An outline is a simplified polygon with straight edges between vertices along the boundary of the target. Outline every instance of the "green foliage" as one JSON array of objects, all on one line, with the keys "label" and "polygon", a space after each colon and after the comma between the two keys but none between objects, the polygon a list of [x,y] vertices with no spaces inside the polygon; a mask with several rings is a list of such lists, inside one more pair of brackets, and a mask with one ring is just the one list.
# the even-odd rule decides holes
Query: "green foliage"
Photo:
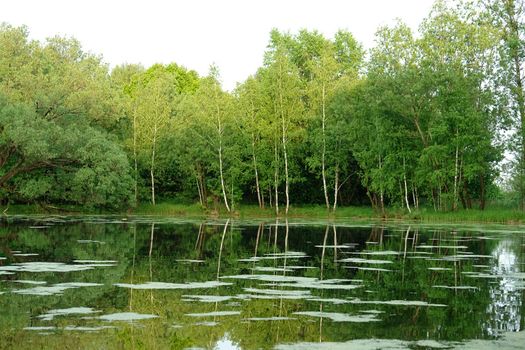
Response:
[{"label": "green foliage", "polygon": [[54,37],[43,42],[29,40],[27,27],[0,26],[0,94],[2,98],[0,141],[0,193],[3,201],[30,201],[78,203],[95,206],[129,205],[129,192],[134,191],[134,202],[175,199],[179,202],[196,203],[217,213],[220,209],[234,212],[239,203],[257,203],[260,209],[283,207],[287,213],[291,205],[324,203],[329,212],[341,205],[371,203],[375,210],[386,216],[387,207],[417,212],[420,205],[443,211],[485,206],[497,193],[499,166],[505,151],[516,154],[507,188],[508,198],[523,202],[523,139],[521,114],[525,115],[522,88],[513,69],[524,57],[520,1],[513,1],[503,6],[496,2],[437,2],[416,33],[400,21],[395,26],[378,28],[375,47],[366,53],[350,32],[340,30],[331,38],[303,29],[294,34],[272,29],[262,67],[231,93],[222,90],[218,68],[213,66],[206,78],[175,63],[146,66],[128,64],[115,67],[110,73],[100,57],[84,52],[76,39]]},{"label": "green foliage", "polygon": [[382,208],[387,200],[392,204],[397,202],[408,209],[419,204],[418,196],[424,197],[438,209],[456,209],[458,201],[470,209],[473,197],[477,199],[483,209],[487,198],[487,187],[497,175],[496,164],[501,159],[502,149],[498,147],[494,132],[501,122],[492,111],[497,99],[497,93],[490,81],[497,62],[493,52],[495,32],[490,26],[479,32],[479,24],[471,19],[438,3],[431,15],[422,25],[419,39],[415,39],[409,28],[400,22],[393,28],[382,28],[378,33],[378,45],[371,53],[367,78],[361,85],[350,91],[346,114],[351,121],[354,154],[363,172],[362,180],[370,195],[372,202]]},{"label": "green foliage", "polygon": [[13,195],[26,200],[60,201],[97,206],[114,207],[124,207],[130,204],[130,185],[129,166],[126,156],[116,143],[108,139],[108,135],[91,127],[79,118],[66,118],[47,120],[22,103],[10,103],[5,99],[1,99],[0,106],[1,146],[4,151],[4,160],[0,180],[0,185],[8,190]]}]

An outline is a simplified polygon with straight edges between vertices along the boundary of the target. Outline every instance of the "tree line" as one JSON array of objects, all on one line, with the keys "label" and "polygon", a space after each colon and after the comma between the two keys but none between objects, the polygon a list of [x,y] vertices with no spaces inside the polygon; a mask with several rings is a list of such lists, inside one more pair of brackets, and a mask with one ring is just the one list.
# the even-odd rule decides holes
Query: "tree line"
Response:
[{"label": "tree line", "polygon": [[424,204],[438,210],[479,207],[484,210],[487,201],[502,190],[498,179],[504,154],[508,157],[506,190],[522,210],[525,206],[525,99],[523,95],[524,32],[523,1],[519,0],[437,2],[416,33],[402,22],[377,29],[376,46],[367,52],[349,31],[340,30],[331,39],[308,29],[293,33],[272,30],[262,66],[231,92],[222,90],[219,69],[213,65],[206,77],[175,63],[146,67],[125,63],[110,70],[100,56],[84,52],[76,39],[55,37],[42,42],[30,40],[27,27],[0,26],[0,193],[3,202],[67,203],[110,208],[129,207],[144,202],[157,203],[158,198],[200,203],[204,208],[222,206],[230,213],[240,202],[251,202],[286,215],[291,204],[321,204],[333,212],[338,205],[369,204],[383,213],[386,206],[399,206],[411,211]]}]

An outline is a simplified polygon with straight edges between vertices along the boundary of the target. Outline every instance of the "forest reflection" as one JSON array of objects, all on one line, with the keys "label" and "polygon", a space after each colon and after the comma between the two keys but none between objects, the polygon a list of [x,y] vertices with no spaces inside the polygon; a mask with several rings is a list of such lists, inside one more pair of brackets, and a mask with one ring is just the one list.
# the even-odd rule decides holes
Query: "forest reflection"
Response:
[{"label": "forest reflection", "polygon": [[[38,230],[43,223],[25,219],[3,222],[0,231],[0,306],[6,312],[0,316],[1,346],[8,345],[19,336],[35,345],[60,340],[66,335],[88,345],[96,335],[114,347],[149,348],[179,347],[230,348],[271,348],[279,344],[341,342],[370,338],[410,341],[437,340],[444,342],[457,342],[472,339],[494,339],[508,332],[522,331],[524,316],[524,233],[516,230],[455,228],[443,227],[360,225],[349,223],[308,224],[283,220],[261,222],[223,221],[162,221],[149,218],[56,220]],[[94,316],[82,316],[80,306],[94,310]],[[40,316],[54,312],[61,316],[46,320]],[[45,337],[39,333],[43,328],[48,333]]]},{"label": "forest reflection", "polygon": [[498,335],[503,332],[516,331],[521,330],[523,297],[523,287],[520,291],[519,281],[511,277],[520,272],[519,260],[514,241],[506,239],[499,242],[492,252],[494,258],[491,268],[492,276],[502,276],[490,285],[490,292],[491,301],[488,305],[487,312],[492,315],[486,327],[487,332],[492,335]]}]

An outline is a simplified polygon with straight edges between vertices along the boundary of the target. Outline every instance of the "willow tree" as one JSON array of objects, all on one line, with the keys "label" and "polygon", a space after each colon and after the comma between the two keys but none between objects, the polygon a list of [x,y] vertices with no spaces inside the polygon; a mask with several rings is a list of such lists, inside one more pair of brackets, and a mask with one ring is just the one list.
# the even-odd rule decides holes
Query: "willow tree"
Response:
[{"label": "willow tree", "polygon": [[120,206],[129,202],[129,172],[127,159],[120,148],[107,133],[120,117],[113,106],[114,101],[110,89],[107,67],[100,62],[100,58],[83,52],[78,40],[55,37],[43,42],[29,41],[27,28],[0,25],[0,113],[0,190],[4,196],[34,201],[56,201],[98,205]]}]

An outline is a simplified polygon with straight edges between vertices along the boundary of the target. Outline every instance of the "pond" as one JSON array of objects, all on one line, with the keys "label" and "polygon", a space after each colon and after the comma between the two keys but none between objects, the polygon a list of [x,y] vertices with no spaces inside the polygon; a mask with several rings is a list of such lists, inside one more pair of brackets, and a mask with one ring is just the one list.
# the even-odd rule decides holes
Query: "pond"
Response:
[{"label": "pond", "polygon": [[0,348],[19,349],[52,348],[112,349],[431,349],[440,348],[487,349],[525,349],[525,232],[524,228],[499,226],[485,227],[451,225],[431,226],[400,224],[334,223],[285,221],[201,221],[139,217],[9,216],[0,223]]}]

